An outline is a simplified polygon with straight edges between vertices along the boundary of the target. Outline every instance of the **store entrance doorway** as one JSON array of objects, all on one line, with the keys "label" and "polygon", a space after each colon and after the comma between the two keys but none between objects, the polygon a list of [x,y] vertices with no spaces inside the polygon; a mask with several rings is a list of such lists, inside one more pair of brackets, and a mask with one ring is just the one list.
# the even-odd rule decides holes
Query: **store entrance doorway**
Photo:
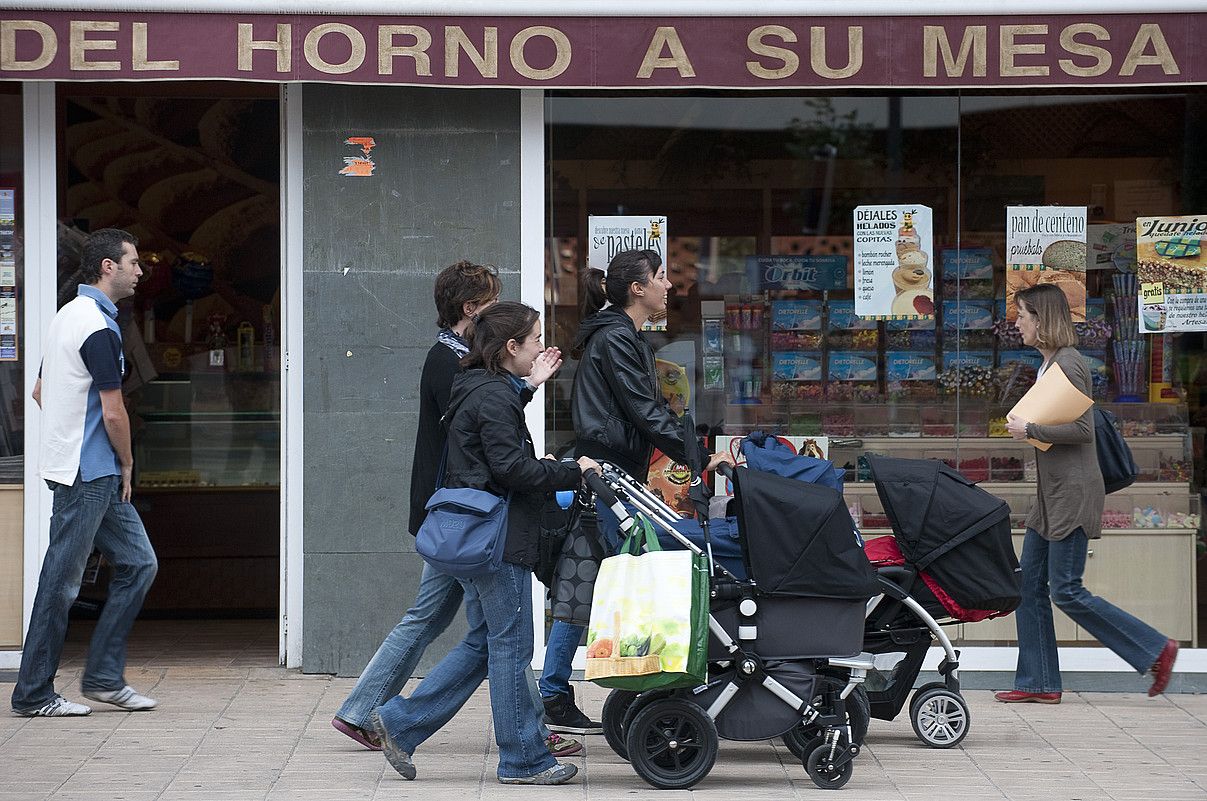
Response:
[{"label": "store entrance doorway", "polygon": [[[143,607],[142,619],[274,621],[279,616],[280,580],[280,183],[280,108],[276,88],[249,84],[150,83],[146,84],[60,84],[57,91],[59,159],[58,306],[76,296],[80,245],[89,232],[112,226],[136,235],[144,273],[135,296],[118,304],[127,368],[124,389],[130,413],[135,464],[134,499],[159,558],[159,573]],[[95,614],[104,603],[108,569],[94,553],[75,610],[82,619]],[[262,632],[267,645],[275,645],[275,627],[269,623],[241,630]],[[156,623],[145,631],[179,631]]]}]

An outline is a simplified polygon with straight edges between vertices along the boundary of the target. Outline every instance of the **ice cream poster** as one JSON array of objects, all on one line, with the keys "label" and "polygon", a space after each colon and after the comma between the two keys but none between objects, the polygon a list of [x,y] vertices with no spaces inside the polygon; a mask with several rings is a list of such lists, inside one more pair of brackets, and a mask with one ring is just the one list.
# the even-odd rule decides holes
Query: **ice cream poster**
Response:
[{"label": "ice cream poster", "polygon": [[1136,260],[1138,279],[1139,329],[1141,333],[1183,332],[1207,330],[1207,257],[1203,251],[1207,246],[1207,214],[1188,217],[1141,217],[1136,221]]},{"label": "ice cream poster", "polygon": [[[668,246],[667,217],[658,215],[632,215],[628,216],[588,216],[588,242],[587,267],[605,272],[610,261],[618,252],[629,250],[654,250],[664,265],[668,267]],[[667,316],[664,310],[655,318],[651,318],[642,329],[648,331],[667,331]]]},{"label": "ice cream poster", "polygon": [[1018,318],[1015,297],[1018,292],[1039,284],[1054,284],[1065,294],[1074,322],[1086,322],[1086,270],[1088,262],[1086,208],[1062,206],[1011,206],[1006,209],[1007,250],[1006,255],[1006,317],[1011,320]]},{"label": "ice cream poster", "polygon": [[934,316],[933,243],[932,209],[919,205],[856,206],[854,213],[855,304],[858,316],[887,320],[924,318]]}]

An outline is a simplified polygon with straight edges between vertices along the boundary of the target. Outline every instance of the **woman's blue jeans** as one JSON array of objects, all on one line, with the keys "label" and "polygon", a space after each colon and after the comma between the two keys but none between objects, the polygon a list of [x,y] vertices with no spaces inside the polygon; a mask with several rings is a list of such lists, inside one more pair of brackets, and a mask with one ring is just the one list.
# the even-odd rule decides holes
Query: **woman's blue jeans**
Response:
[{"label": "woman's blue jeans", "polygon": [[498,776],[504,778],[529,777],[557,764],[546,747],[540,725],[540,717],[530,692],[528,668],[532,658],[533,644],[531,588],[532,572],[523,566],[503,562],[497,572],[473,579],[458,579],[465,594],[465,606],[469,630],[463,640],[425,677],[409,698],[395,697],[377,710],[393,742],[410,754],[451,719],[488,676],[495,737],[499,752]]},{"label": "woman's blue jeans", "polygon": [[1021,561],[1022,575],[1022,601],[1015,613],[1019,649],[1014,689],[1026,692],[1060,692],[1062,688],[1052,609],[1053,604],[1142,675],[1153,665],[1167,641],[1166,637],[1147,624],[1088,591],[1082,583],[1088,549],[1088,538],[1080,527],[1060,541],[1047,541],[1031,528],[1026,531]]}]

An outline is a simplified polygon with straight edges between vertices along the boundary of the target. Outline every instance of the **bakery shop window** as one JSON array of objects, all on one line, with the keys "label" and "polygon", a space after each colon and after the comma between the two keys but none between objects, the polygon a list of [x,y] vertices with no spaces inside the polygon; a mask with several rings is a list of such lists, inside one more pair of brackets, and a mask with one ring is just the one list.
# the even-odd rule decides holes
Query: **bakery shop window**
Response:
[{"label": "bakery shop window", "polygon": [[136,294],[118,305],[128,370],[124,386],[131,414],[135,463],[135,496],[162,562],[147,610],[205,610],[216,606],[275,615],[279,583],[277,566],[279,486],[280,310],[279,106],[276,88],[248,84],[149,83],[145,84],[59,84],[60,155],[60,303],[75,295],[80,242],[91,230],[119,227],[136,235],[144,273]]},{"label": "bakery shop window", "polygon": [[[732,448],[751,431],[773,432],[798,451],[827,456],[846,471],[845,495],[852,516],[869,538],[892,530],[866,466],[869,453],[942,460],[1008,502],[1017,536],[1036,495],[1034,450],[1007,437],[1005,415],[1035,380],[1040,354],[1024,346],[1010,310],[1015,292],[1034,283],[1054,283],[1069,301],[1091,373],[1093,399],[1115,413],[1141,469],[1136,486],[1108,497],[1103,523],[1115,546],[1095,562],[1107,581],[1143,561],[1148,588],[1134,605],[1158,610],[1166,629],[1186,643],[1194,639],[1194,557],[1201,524],[1207,373],[1203,331],[1171,328],[1178,302],[1207,303],[1207,232],[1195,227],[1207,217],[1207,91],[997,91],[973,95],[852,93],[843,96],[710,93],[653,95],[552,93],[546,104],[548,171],[546,276],[548,340],[567,347],[579,323],[578,280],[588,266],[605,266],[611,249],[631,247],[659,249],[675,288],[666,320],[647,335],[657,349],[662,390],[674,409],[688,408],[715,448]],[[574,437],[570,415],[573,363],[554,379],[546,396],[549,444],[565,447]],[[656,454],[647,479],[672,505],[689,515],[683,471]],[[1002,642],[1014,638],[1013,623],[964,626],[965,641]],[[855,252],[878,260],[872,288],[878,316],[868,316]],[[1064,642],[1090,639],[1071,626],[1057,635]],[[1152,236],[1137,236],[1137,220],[1155,219]]]}]

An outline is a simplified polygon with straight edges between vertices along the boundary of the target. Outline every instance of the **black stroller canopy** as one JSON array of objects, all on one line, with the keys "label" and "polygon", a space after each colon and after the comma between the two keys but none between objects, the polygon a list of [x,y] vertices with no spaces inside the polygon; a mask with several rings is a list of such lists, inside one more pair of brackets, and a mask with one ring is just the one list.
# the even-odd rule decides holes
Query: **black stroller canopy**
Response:
[{"label": "black stroller canopy", "polygon": [[763,592],[774,595],[865,600],[879,593],[875,574],[856,538],[853,522],[841,494],[829,488],[739,466],[735,471],[734,483],[739,526],[748,574]]},{"label": "black stroller canopy", "polygon": [[927,570],[958,603],[968,609],[992,609],[1008,611],[1018,604],[1018,565],[1010,538],[1009,507],[1004,501],[978,487],[957,471],[936,460],[894,458],[869,455],[866,460],[905,561],[920,570]]}]

